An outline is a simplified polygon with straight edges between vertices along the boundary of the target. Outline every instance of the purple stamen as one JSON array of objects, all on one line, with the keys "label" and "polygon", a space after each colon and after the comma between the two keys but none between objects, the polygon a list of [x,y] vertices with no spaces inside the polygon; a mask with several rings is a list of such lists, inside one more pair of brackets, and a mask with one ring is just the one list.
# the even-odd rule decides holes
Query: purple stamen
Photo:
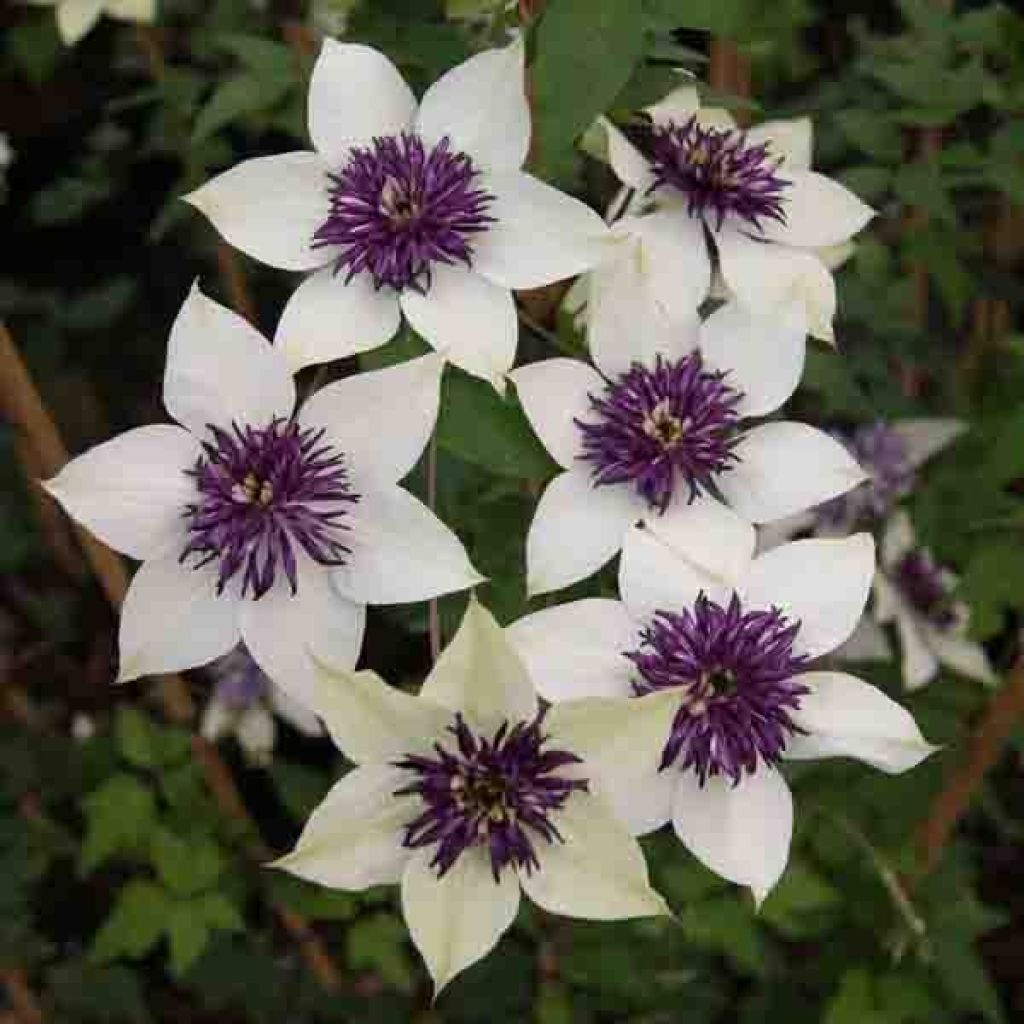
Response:
[{"label": "purple stamen", "polygon": [[408,288],[423,293],[429,289],[431,263],[472,265],[472,236],[486,230],[496,219],[487,213],[495,198],[477,183],[480,173],[469,156],[453,150],[448,136],[429,149],[417,135],[406,133],[374,138],[370,146],[352,148],[348,163],[338,172],[330,174],[328,217],[314,234],[313,247],[335,246],[334,272],[346,271],[346,282],[363,271],[371,274],[377,290],[386,285],[398,291]]},{"label": "purple stamen", "polygon": [[951,630],[958,624],[959,618],[954,601],[948,575],[924,549],[915,549],[902,557],[892,570],[892,577],[903,596],[917,612],[940,630]]},{"label": "purple stamen", "polygon": [[733,451],[739,417],[736,408],[743,394],[725,383],[725,374],[703,370],[700,353],[695,352],[674,363],[658,357],[653,370],[634,362],[631,369],[606,385],[602,397],[588,396],[597,422],[575,421],[583,434],[581,459],[592,464],[592,479],[596,485],[631,483],[653,508],[663,511],[669,506],[678,478],[689,488],[688,501],[711,489],[715,477],[739,460]]},{"label": "purple stamen", "polygon": [[241,572],[241,593],[259,599],[273,587],[280,567],[294,595],[298,587],[296,545],[321,565],[342,565],[350,549],[341,540],[349,526],[343,521],[350,505],[360,497],[350,491],[342,454],[323,441],[324,429],[302,428],[295,421],[276,418],[263,428],[233,424],[230,431],[209,425],[212,440],[203,442],[204,454],[189,473],[195,480],[199,498],[184,509],[188,536],[180,561],[195,557],[194,568],[218,561],[217,593],[222,593],[228,581]]},{"label": "purple stamen", "polygon": [[528,873],[539,866],[535,843],[563,841],[550,815],[562,809],[572,792],[588,790],[587,780],[558,774],[564,768],[582,763],[576,755],[564,750],[544,749],[549,737],[540,730],[545,712],[540,712],[532,721],[501,725],[490,740],[473,732],[459,714],[449,731],[455,739],[454,750],[435,742],[433,756],[409,754],[395,764],[416,777],[394,795],[417,795],[426,806],[405,828],[404,846],[413,849],[437,844],[431,864],[442,878],[466,849],[483,846],[489,855],[494,881],[509,864]]},{"label": "purple stamen", "polygon": [[680,770],[694,769],[703,785],[710,776],[725,775],[738,784],[744,772],[753,773],[760,762],[771,767],[779,762],[789,737],[800,731],[790,716],[808,690],[797,679],[809,659],[793,653],[793,644],[799,630],[799,622],[791,622],[778,609],[745,611],[737,594],[725,608],[700,593],[693,608],[677,613],[658,611],[641,635],[641,647],[626,654],[640,673],[633,686],[638,696],[665,689],[679,689],[681,702],[661,757],[662,771],[677,762]]}]

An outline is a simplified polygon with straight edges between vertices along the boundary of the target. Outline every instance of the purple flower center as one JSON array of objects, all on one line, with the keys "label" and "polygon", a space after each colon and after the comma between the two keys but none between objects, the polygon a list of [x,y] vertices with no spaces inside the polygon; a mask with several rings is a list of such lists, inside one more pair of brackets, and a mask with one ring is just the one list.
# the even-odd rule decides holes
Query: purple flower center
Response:
[{"label": "purple flower center", "polygon": [[417,135],[406,133],[374,138],[371,145],[352,149],[348,162],[339,172],[330,174],[328,217],[314,234],[313,247],[335,247],[334,272],[346,271],[346,282],[363,271],[372,275],[375,286],[426,292],[430,284],[430,268],[433,263],[472,265],[472,239],[496,220],[487,213],[495,198],[478,184],[480,173],[469,156],[453,150],[448,136],[429,149]]},{"label": "purple flower center", "polygon": [[631,369],[606,385],[602,396],[589,395],[594,418],[590,421],[575,420],[583,436],[581,458],[591,464],[594,485],[631,483],[653,508],[663,511],[668,507],[678,480],[688,488],[690,502],[703,490],[711,490],[715,477],[739,460],[733,451],[739,417],[736,408],[743,394],[725,383],[725,374],[703,370],[700,353],[695,352],[674,363],[658,357],[652,370],[635,362]]},{"label": "purple flower center", "polygon": [[746,133],[738,130],[703,127],[693,116],[680,125],[673,122],[643,130],[640,136],[641,145],[648,153],[655,179],[654,188],[671,187],[686,197],[688,213],[720,231],[725,218],[733,215],[759,231],[763,219],[785,223],[783,193],[791,183],[777,173],[782,160],[771,156],[767,146],[748,144]]},{"label": "purple flower center", "polygon": [[694,769],[703,785],[709,776],[723,775],[738,783],[744,772],[753,773],[761,762],[770,767],[779,761],[790,735],[800,731],[790,716],[808,690],[797,680],[809,659],[792,653],[800,622],[791,622],[778,610],[745,610],[736,594],[725,608],[701,594],[692,608],[678,613],[658,611],[641,635],[641,647],[626,654],[640,674],[633,684],[637,695],[678,687],[681,699],[660,763],[663,770],[677,762],[681,770]]},{"label": "purple flower center", "polygon": [[953,629],[957,624],[959,618],[952,596],[948,576],[926,550],[915,549],[902,557],[895,566],[892,576],[900,592],[917,612],[941,630]]},{"label": "purple flower center", "polygon": [[218,562],[217,592],[221,594],[230,579],[241,573],[241,593],[259,599],[274,586],[279,568],[284,573],[293,594],[298,591],[297,547],[322,565],[341,565],[350,549],[342,542],[348,527],[344,520],[350,505],[359,499],[349,488],[342,454],[323,441],[324,429],[302,428],[296,421],[276,418],[263,428],[233,424],[230,432],[210,425],[211,440],[203,442],[204,453],[189,474],[194,478],[199,497],[184,509],[188,538],[180,560],[194,559],[194,568]]},{"label": "purple flower center", "polygon": [[549,737],[540,730],[544,711],[531,721],[501,725],[490,739],[474,733],[459,714],[449,730],[455,739],[454,749],[435,742],[433,756],[409,754],[396,764],[414,775],[414,780],[395,793],[399,795],[416,794],[424,805],[422,812],[406,826],[403,842],[408,849],[436,846],[431,864],[441,878],[467,848],[484,847],[489,855],[494,879],[509,865],[530,872],[539,865],[535,843],[563,841],[550,816],[561,809],[574,791],[587,791],[588,783],[577,775],[566,775],[562,769],[582,763],[578,757],[568,751],[545,748]]}]

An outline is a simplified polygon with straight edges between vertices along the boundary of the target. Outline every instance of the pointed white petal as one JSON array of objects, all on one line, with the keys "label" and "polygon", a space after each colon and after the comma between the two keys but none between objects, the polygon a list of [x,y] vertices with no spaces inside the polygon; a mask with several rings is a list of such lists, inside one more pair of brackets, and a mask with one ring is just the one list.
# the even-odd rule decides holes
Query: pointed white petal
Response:
[{"label": "pointed white petal", "polygon": [[304,705],[290,697],[286,691],[275,684],[271,686],[268,696],[268,700],[273,712],[298,732],[306,737],[315,738],[325,735],[325,730],[319,718]]},{"label": "pointed white petal", "polygon": [[308,366],[332,361],[376,348],[388,341],[397,332],[401,321],[399,300],[396,294],[387,288],[375,289],[371,277],[361,272],[346,283],[344,271],[336,274],[333,267],[324,267],[304,280],[286,303],[275,333],[275,346],[282,351],[293,372]]},{"label": "pointed white petal", "polygon": [[698,112],[700,105],[699,93],[693,84],[687,82],[674,89],[659,101],[647,107],[646,111],[655,125],[663,126],[673,123],[678,125],[683,123]]},{"label": "pointed white petal", "polygon": [[448,136],[454,149],[467,153],[477,166],[498,171],[516,171],[525,162],[530,142],[530,115],[525,93],[524,61],[525,47],[523,40],[519,38],[505,48],[484,50],[446,73],[429,88],[423,98],[416,121],[417,132],[429,143],[436,143]]},{"label": "pointed white petal", "polygon": [[648,515],[642,525],[633,526],[625,536],[618,584],[624,602],[633,618],[644,622],[658,610],[677,610],[691,605],[701,591],[718,602],[727,599],[750,567],[756,543],[756,532],[752,526],[720,503],[708,498],[685,504],[676,500],[662,516]]},{"label": "pointed white petal", "polygon": [[603,797],[631,834],[646,834],[664,825],[671,817],[672,797],[677,779],[676,770],[659,771],[662,752],[671,731],[672,722],[679,707],[679,696],[673,693],[656,693],[640,698],[591,698],[554,705],[545,720],[545,729],[552,737],[553,745],[570,751],[583,758],[585,765],[582,770],[590,781],[592,791]]},{"label": "pointed white petal", "polygon": [[605,130],[607,140],[609,161],[615,174],[623,184],[641,193],[645,193],[654,183],[654,175],[649,162],[614,124],[606,118],[601,118],[599,122]]},{"label": "pointed white petal", "polygon": [[518,338],[518,320],[511,292],[462,267],[435,264],[431,271],[431,282],[427,294],[419,294],[408,289],[402,293],[400,300],[402,309],[413,328],[435,349],[460,368],[493,384],[500,390],[504,388],[503,378],[514,362]]},{"label": "pointed white petal", "polygon": [[314,233],[326,220],[329,210],[327,166],[315,152],[297,151],[246,160],[215,177],[183,198],[206,216],[220,235],[231,245],[267,265],[287,270],[308,271],[324,265],[329,260],[329,251],[312,247]]},{"label": "pointed white petal", "polygon": [[182,510],[195,496],[194,482],[185,472],[193,468],[201,454],[200,444],[186,431],[174,425],[150,425],[129,431],[95,447],[69,462],[55,477],[43,484],[73,518],[77,520],[104,542],[119,551],[139,560],[180,552],[184,542]]},{"label": "pointed white petal", "polygon": [[92,29],[101,15],[103,7],[103,0],[62,0],[57,4],[56,17],[58,32],[62,41],[69,46],[74,45]]},{"label": "pointed white petal", "polygon": [[892,568],[906,555],[910,553],[917,545],[915,533],[911,520],[905,509],[897,508],[890,516],[886,522],[881,543],[881,563],[887,568]]},{"label": "pointed white petal", "polygon": [[238,601],[227,591],[219,597],[216,593],[216,569],[212,566],[194,569],[179,564],[177,554],[143,563],[131,581],[122,606],[119,634],[120,661],[118,683],[146,675],[181,671],[203,665],[228,652],[239,640]]},{"label": "pointed white petal", "polygon": [[937,749],[925,740],[910,713],[875,687],[851,675],[835,672],[809,672],[800,675],[797,680],[811,691],[801,697],[799,709],[792,714],[793,722],[807,734],[793,736],[787,745],[786,757],[800,760],[827,757],[853,757],[889,774],[901,773],[914,767]]},{"label": "pointed white petal", "polygon": [[802,302],[780,308],[775,315],[755,315],[738,303],[728,303],[717,310],[701,325],[699,347],[708,367],[728,374],[726,381],[744,394],[736,410],[743,417],[763,416],[778,409],[795,391],[803,371],[806,348],[806,312]]},{"label": "pointed white petal", "polygon": [[922,688],[933,680],[939,669],[939,659],[929,645],[923,625],[901,598],[897,597],[894,616],[902,652],[901,669],[905,688],[909,691],[914,691]]},{"label": "pointed white petal", "polygon": [[978,643],[969,640],[965,637],[943,632],[930,627],[926,633],[927,641],[940,662],[967,678],[983,683],[992,684],[997,683],[997,677],[983,647]]},{"label": "pointed white petal", "polygon": [[348,377],[322,389],[311,397],[300,410],[299,419],[304,427],[324,428],[326,440],[344,453],[345,463],[354,481],[372,481],[375,486],[394,484],[408,474],[420,458],[437,420],[443,359],[432,354],[393,366]]},{"label": "pointed white petal", "polygon": [[906,452],[907,462],[916,469],[950,444],[968,429],[968,425],[963,421],[949,418],[922,418],[918,419],[904,419],[891,424],[891,428],[902,440]]},{"label": "pointed white petal", "polygon": [[346,540],[352,551],[346,563],[332,571],[332,580],[338,593],[359,604],[386,604],[419,601],[468,588],[484,580],[473,567],[458,537],[421,502],[398,486],[363,491],[350,516],[351,531]]},{"label": "pointed white petal", "polygon": [[734,449],[738,461],[716,479],[721,491],[731,507],[742,516],[757,524],[774,521],[813,507],[850,490],[865,480],[866,475],[844,446],[826,433],[802,423],[778,421],[760,425],[745,433]]},{"label": "pointed white petal", "polygon": [[156,0],[105,0],[104,10],[111,16],[119,19],[144,23],[150,23],[155,20],[156,12]]},{"label": "pointed white petal", "polygon": [[521,618],[507,627],[506,634],[523,661],[537,690],[549,701],[562,701],[585,697],[628,697],[631,693],[632,665],[622,654],[637,647],[639,643],[638,628],[621,602],[609,599],[591,598],[550,607]]},{"label": "pointed white petal", "polygon": [[604,381],[594,368],[580,360],[559,357],[540,361],[514,370],[509,375],[515,385],[518,397],[535,433],[555,460],[566,470],[577,464],[581,449],[581,432],[575,420],[587,420],[590,409],[589,395],[598,396],[604,391]]},{"label": "pointed white petal", "polygon": [[528,532],[526,557],[528,591],[534,595],[560,589],[587,577],[598,570],[618,552],[628,526],[642,514],[644,506],[629,487],[622,485],[593,486],[586,468],[577,466],[554,478],[543,492]]},{"label": "pointed white petal", "polygon": [[747,607],[763,609],[779,607],[790,620],[800,620],[800,629],[793,644],[795,653],[816,657],[833,650],[851,635],[865,607],[875,569],[873,538],[867,533],[860,533],[841,539],[805,539],[782,545],[756,557],[738,589]]},{"label": "pointed white petal", "polygon": [[415,851],[409,859],[402,877],[401,893],[403,913],[412,941],[423,958],[434,982],[436,995],[460,972],[488,954],[515,920],[520,900],[520,886],[515,874],[506,869],[495,883],[486,854],[479,847],[466,850],[442,879],[429,864],[430,850]]},{"label": "pointed white petal", "polygon": [[615,920],[671,914],[663,900],[650,885],[645,861],[639,845],[618,821],[609,807],[596,795],[577,793],[571,796],[564,809],[552,819],[564,841],[537,845],[540,868],[521,876],[522,887],[533,902],[552,913],[593,920]]},{"label": "pointed white petal", "polygon": [[513,723],[531,719],[537,712],[538,702],[532,681],[514,646],[488,610],[471,596],[461,624],[452,641],[443,651],[423,684],[421,696],[456,712],[463,712],[469,720],[491,732],[506,721]]},{"label": "pointed white petal", "polygon": [[366,45],[338,42],[328,37],[324,42],[311,76],[308,101],[308,125],[310,137],[316,149],[333,170],[341,170],[352,147],[370,144],[374,136],[394,134],[409,129],[412,125],[416,108],[415,98],[398,71],[384,54]]},{"label": "pointed white petal", "polygon": [[392,794],[409,780],[407,774],[390,765],[372,764],[355,768],[336,783],[308,820],[293,850],[272,864],[308,881],[331,888],[358,891],[377,885],[399,882],[409,854],[402,846],[402,826],[416,815],[415,801]]},{"label": "pointed white petal", "polygon": [[787,783],[777,771],[762,766],[752,775],[745,775],[737,786],[720,775],[708,778],[702,787],[695,773],[688,771],[680,774],[673,805],[673,825],[678,837],[695,856],[710,869],[730,881],[750,888],[757,903],[761,903],[780,878],[787,864],[793,824],[792,797]]},{"label": "pointed white petal", "polygon": [[892,653],[887,636],[882,628],[869,613],[865,612],[851,636],[832,653],[836,660],[856,662],[867,661],[891,661]]},{"label": "pointed white petal", "polygon": [[263,427],[275,417],[288,418],[294,409],[295,384],[281,353],[242,317],[202,294],[194,285],[171,327],[163,387],[164,403],[170,415],[198,437],[204,437],[208,424],[229,430],[233,423]]},{"label": "pointed white petal", "polygon": [[846,187],[826,176],[809,170],[788,169],[783,167],[782,174],[790,183],[783,195],[785,223],[768,220],[762,222],[761,233],[766,239],[801,248],[822,248],[842,243],[857,234],[874,216],[874,211]]},{"label": "pointed white petal", "polygon": [[763,122],[746,131],[748,143],[752,145],[767,145],[772,157],[782,157],[784,161],[780,172],[785,178],[791,169],[802,170],[810,170],[813,152],[813,127],[811,118],[807,117],[768,121]]}]

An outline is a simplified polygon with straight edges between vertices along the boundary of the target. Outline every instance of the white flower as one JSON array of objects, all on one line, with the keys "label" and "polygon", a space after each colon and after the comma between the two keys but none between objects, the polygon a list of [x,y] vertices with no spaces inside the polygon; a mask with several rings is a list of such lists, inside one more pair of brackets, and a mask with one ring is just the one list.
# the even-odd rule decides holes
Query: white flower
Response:
[{"label": "white flower", "polygon": [[[728,303],[698,326],[661,336],[623,323],[613,335],[591,337],[595,369],[581,361],[558,358],[523,366],[510,374],[534,430],[563,470],[542,494],[527,540],[528,587],[533,594],[564,587],[595,572],[619,550],[628,527],[638,520],[657,522],[666,507],[690,524],[690,549],[699,560],[706,532],[728,537],[739,558],[754,545],[753,524],[785,517],[842,493],[859,483],[865,476],[843,447],[829,436],[801,423],[776,421],[740,429],[740,419],[766,416],[787,400],[799,382],[805,356],[805,321],[799,305],[780,312],[779,319],[751,315],[738,305]],[[716,489],[727,505],[712,496]]]},{"label": "white flower", "polygon": [[586,206],[521,171],[529,145],[530,121],[523,83],[523,42],[477,54],[433,83],[419,104],[391,62],[374,48],[326,40],[310,82],[308,125],[315,152],[297,152],[250,160],[222,174],[188,196],[229,242],[270,266],[313,272],[299,287],[284,310],[275,338],[294,369],[376,348],[393,336],[403,314],[418,334],[462,368],[499,386],[515,357],[518,321],[511,289],[538,287],[593,267],[607,246],[607,230],[601,218]]},{"label": "white flower", "polygon": [[729,880],[750,887],[759,903],[779,879],[787,862],[793,823],[792,796],[778,765],[782,759],[852,756],[889,773],[906,771],[932,752],[908,712],[869,684],[845,673],[809,670],[809,662],[839,645],[852,631],[866,602],[874,567],[873,544],[867,533],[841,540],[798,540],[736,566],[736,552],[707,538],[721,567],[718,579],[697,570],[678,543],[678,514],[671,509],[655,528],[633,528],[626,539],[620,572],[621,601],[592,598],[541,611],[514,623],[507,632],[543,697],[556,702],[590,696],[610,698],[654,692],[675,695],[677,711],[671,729],[657,741],[663,768],[632,790],[633,815],[646,818],[652,828],[670,819],[680,840],[707,866]]},{"label": "white flower", "polygon": [[417,697],[389,687],[373,672],[323,673],[319,711],[336,743],[358,766],[336,784],[308,822],[294,850],[276,864],[303,878],[335,888],[359,890],[375,885],[400,883],[404,917],[439,992],[458,973],[488,953],[516,918],[521,889],[544,910],[569,916],[607,920],[666,914],[664,902],[650,887],[641,850],[610,808],[651,765],[641,756],[631,763],[630,743],[644,749],[667,727],[674,709],[659,696],[639,702],[591,700],[564,704],[539,717],[537,697],[523,666],[490,614],[472,599],[457,635],[438,660]]},{"label": "white flower", "polygon": [[[700,109],[696,88],[684,85],[647,111],[651,120],[640,148],[604,118],[611,167],[633,198],[626,206],[628,215],[614,227],[619,251],[590,276],[587,318],[592,334],[613,333],[614,325],[639,315],[666,330],[693,317],[697,306],[712,292],[712,267],[720,275],[713,292],[730,296],[756,313],[770,313],[797,300],[804,305],[809,333],[830,342],[837,297],[829,268],[843,261],[850,240],[870,219],[874,212],[846,188],[811,169],[812,129],[809,118],[767,122],[742,132],[725,110]],[[707,249],[709,235],[715,251]]]},{"label": "white flower", "polygon": [[121,20],[144,23],[154,22],[156,14],[156,0],[28,0],[36,6],[55,6],[58,32],[62,41],[69,46],[74,45],[92,29],[102,14]]},{"label": "white flower", "polygon": [[349,377],[320,390],[296,410],[296,388],[282,354],[243,319],[192,289],[171,329],[163,393],[165,407],[178,424],[140,427],[98,446],[70,462],[46,487],[71,514],[111,547],[143,562],[126,595],[121,617],[119,681],[201,665],[231,650],[242,639],[259,666],[300,701],[310,702],[313,677],[307,646],[326,662],[353,666],[361,645],[366,604],[416,601],[468,587],[480,581],[457,538],[418,500],[397,485],[419,459],[436,421],[442,360],[435,354],[387,369]]}]

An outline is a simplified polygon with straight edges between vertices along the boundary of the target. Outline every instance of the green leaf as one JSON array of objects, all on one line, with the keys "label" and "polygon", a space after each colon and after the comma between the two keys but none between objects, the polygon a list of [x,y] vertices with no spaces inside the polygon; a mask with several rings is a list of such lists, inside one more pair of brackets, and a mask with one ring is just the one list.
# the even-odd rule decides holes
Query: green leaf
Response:
[{"label": "green leaf", "polygon": [[244,923],[233,904],[221,893],[207,893],[197,899],[172,902],[166,927],[170,948],[170,966],[173,974],[180,977],[192,966],[205,950],[214,932],[218,930],[237,932],[244,931]]},{"label": "green leaf", "polygon": [[827,1005],[822,1024],[882,1024],[876,1009],[872,989],[872,977],[865,969],[857,968],[846,972],[842,978],[839,991]]},{"label": "green leaf", "polygon": [[766,900],[760,911],[761,919],[790,939],[798,939],[821,933],[833,919],[833,912],[841,903],[840,893],[821,876],[799,861],[794,861],[788,867],[779,883]]},{"label": "green leaf", "polygon": [[355,894],[326,888],[303,880],[284,872],[267,872],[263,880],[271,899],[313,920],[333,920],[344,921],[352,919],[359,910],[359,900]]},{"label": "green leaf", "polygon": [[880,111],[870,111],[862,109],[851,109],[836,112],[833,117],[836,124],[847,139],[862,152],[887,164],[898,164],[901,160],[903,152],[903,141],[899,128]]},{"label": "green leaf", "polygon": [[670,30],[680,28],[700,28],[724,37],[735,38],[741,31],[746,12],[744,0],[643,0],[644,12],[650,26],[659,30]]},{"label": "green leaf", "polygon": [[79,857],[79,870],[86,876],[114,853],[133,853],[139,850],[155,823],[156,805],[153,793],[132,775],[120,774],[112,777],[86,798],[83,803],[87,824],[86,835]]},{"label": "green leaf", "polygon": [[373,971],[396,988],[405,991],[411,991],[414,983],[414,971],[406,944],[406,931],[401,921],[391,914],[381,913],[359,921],[350,927],[347,936],[347,957],[353,968]]},{"label": "green leaf", "polygon": [[289,762],[277,757],[269,768],[269,773],[278,797],[284,805],[290,815],[297,821],[304,821],[316,806],[325,796],[330,784],[324,773],[307,766]]},{"label": "green leaf", "polygon": [[955,226],[957,222],[956,211],[937,164],[929,161],[914,161],[903,165],[897,170],[893,183],[894,192],[910,206],[919,208],[938,221],[949,226]]},{"label": "green leaf", "polygon": [[738,895],[729,895],[684,906],[680,918],[684,932],[694,944],[721,954],[746,973],[758,975],[766,970],[764,945],[751,909],[741,903]]},{"label": "green leaf", "polygon": [[534,168],[541,177],[563,184],[573,179],[578,159],[575,141],[612,103],[629,79],[643,52],[643,23],[637,16],[635,0],[553,0],[547,6],[536,32],[536,57],[531,70],[534,108]]},{"label": "green leaf", "polygon": [[111,327],[125,315],[136,294],[137,284],[130,277],[118,277],[96,287],[77,294],[59,307],[59,318],[68,329],[82,331],[95,331]]},{"label": "green leaf", "polygon": [[228,80],[218,87],[199,113],[193,126],[192,139],[193,145],[203,142],[222,128],[250,115],[269,110],[282,100],[294,84],[291,78],[251,74],[242,74]]},{"label": "green leaf", "polygon": [[56,29],[56,23],[52,9],[46,9],[33,16],[5,26],[4,41],[13,63],[19,66],[33,85],[40,86],[51,76],[64,49]]},{"label": "green leaf", "polygon": [[195,894],[212,886],[224,869],[225,861],[217,845],[211,839],[197,838],[183,838],[163,828],[157,828],[151,838],[150,854],[154,867],[161,882],[174,894],[180,896]]},{"label": "green leaf", "polygon": [[184,730],[160,727],[147,715],[135,708],[120,708],[115,723],[115,733],[119,751],[126,761],[138,767],[151,769],[180,762],[188,755],[190,748],[188,735]]},{"label": "green leaf", "polygon": [[32,217],[39,225],[48,226],[62,224],[79,219],[94,206],[110,198],[114,187],[107,181],[89,180],[79,177],[66,177],[39,191],[32,198],[30,208]]},{"label": "green leaf", "polygon": [[128,883],[119,893],[114,908],[95,937],[92,948],[92,957],[100,963],[124,957],[139,958],[149,952],[159,940],[173,905],[164,891],[152,882],[136,880]]},{"label": "green leaf", "polygon": [[152,1018],[147,1008],[139,979],[134,971],[120,966],[98,966],[79,961],[58,964],[48,975],[48,992],[58,1008],[52,1019],[63,1021],[73,1021],[77,1024],[150,1024]]}]

